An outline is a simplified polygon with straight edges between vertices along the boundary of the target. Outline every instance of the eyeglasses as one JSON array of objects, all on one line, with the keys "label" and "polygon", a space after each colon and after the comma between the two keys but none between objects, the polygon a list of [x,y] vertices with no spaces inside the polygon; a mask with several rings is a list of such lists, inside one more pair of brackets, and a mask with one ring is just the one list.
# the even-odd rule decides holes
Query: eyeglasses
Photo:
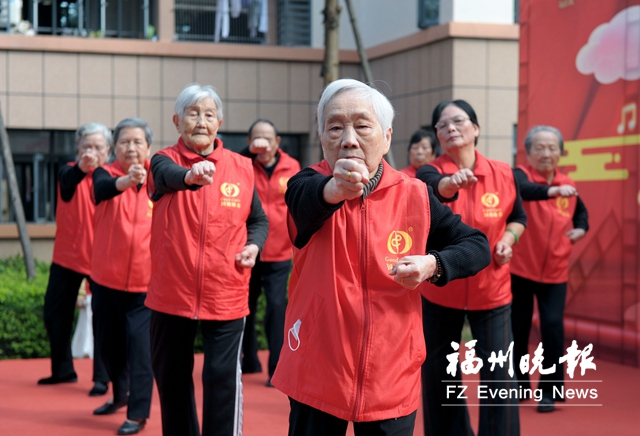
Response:
[{"label": "eyeglasses", "polygon": [[443,120],[439,122],[435,125],[435,129],[439,131],[443,131],[451,124],[455,125],[453,126],[457,128],[458,128],[464,125],[464,123],[468,120],[470,120],[470,118],[460,117],[456,117],[449,120]]}]

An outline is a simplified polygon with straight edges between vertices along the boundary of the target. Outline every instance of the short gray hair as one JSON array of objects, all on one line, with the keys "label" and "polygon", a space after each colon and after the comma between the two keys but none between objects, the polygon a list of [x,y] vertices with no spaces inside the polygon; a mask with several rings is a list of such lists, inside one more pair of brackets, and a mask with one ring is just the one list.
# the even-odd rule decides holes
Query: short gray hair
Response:
[{"label": "short gray hair", "polygon": [[145,138],[148,146],[151,146],[153,139],[153,133],[145,120],[141,118],[133,117],[131,118],[127,118],[119,122],[114,131],[114,142],[117,142],[119,135],[123,129],[130,128],[139,128],[143,130],[145,134]]},{"label": "short gray hair", "polygon": [[94,122],[90,122],[80,126],[75,133],[75,144],[77,148],[84,137],[98,133],[102,134],[107,144],[110,148],[113,144],[113,138],[111,130],[104,125],[100,123]]},{"label": "short gray hair", "polygon": [[564,151],[564,144],[563,137],[560,131],[556,128],[551,126],[542,125],[538,125],[530,129],[525,138],[524,143],[525,149],[527,154],[529,155],[532,144],[533,139],[536,134],[540,132],[550,132],[556,135],[558,139],[559,143],[560,151],[562,154]]},{"label": "short gray hair", "polygon": [[342,93],[349,91],[355,91],[364,99],[369,101],[378,119],[379,123],[384,133],[392,124],[395,113],[394,109],[387,97],[377,90],[362,82],[352,79],[339,79],[327,85],[320,99],[317,110],[318,128],[318,132],[321,136],[324,129],[325,117],[324,112],[326,107],[334,98]]},{"label": "short gray hair", "polygon": [[202,86],[197,83],[193,83],[184,88],[179,95],[176,100],[174,109],[176,114],[181,118],[185,115],[186,109],[191,106],[204,99],[209,98],[213,101],[216,106],[216,110],[218,121],[223,121],[223,112],[222,101],[213,87],[209,85]]}]

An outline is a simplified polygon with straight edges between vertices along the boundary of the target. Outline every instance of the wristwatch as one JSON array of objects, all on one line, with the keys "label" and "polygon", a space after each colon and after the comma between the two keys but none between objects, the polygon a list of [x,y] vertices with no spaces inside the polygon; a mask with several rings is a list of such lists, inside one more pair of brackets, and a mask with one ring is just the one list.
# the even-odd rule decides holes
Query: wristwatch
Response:
[{"label": "wristwatch", "polygon": [[436,272],[429,278],[426,280],[430,283],[435,283],[442,277],[443,273],[441,261],[439,256],[436,251],[431,251],[426,254],[430,254],[433,255],[436,260],[437,268],[436,267]]}]

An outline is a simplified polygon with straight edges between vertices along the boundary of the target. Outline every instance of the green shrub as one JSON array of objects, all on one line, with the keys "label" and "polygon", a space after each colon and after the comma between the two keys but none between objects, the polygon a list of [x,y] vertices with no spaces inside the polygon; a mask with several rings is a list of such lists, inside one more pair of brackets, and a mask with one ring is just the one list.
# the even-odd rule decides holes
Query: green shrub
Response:
[{"label": "green shrub", "polygon": [[[43,318],[44,297],[48,281],[50,264],[36,261],[37,277],[31,281],[27,279],[23,257],[16,256],[8,259],[0,259],[0,359],[38,358],[50,356],[50,349]],[[266,301],[263,292],[258,301],[258,307],[256,327],[258,336],[258,344],[260,349],[268,349],[263,323]],[[203,352],[201,331],[198,331],[194,347],[196,352]]]},{"label": "green shrub", "polygon": [[48,357],[50,353],[48,340],[43,321],[43,312],[44,296],[48,280],[49,270],[49,265],[41,262],[36,262],[37,277],[31,280],[27,279],[24,261],[21,257],[16,256],[8,259],[0,259],[0,359],[25,358]]}]

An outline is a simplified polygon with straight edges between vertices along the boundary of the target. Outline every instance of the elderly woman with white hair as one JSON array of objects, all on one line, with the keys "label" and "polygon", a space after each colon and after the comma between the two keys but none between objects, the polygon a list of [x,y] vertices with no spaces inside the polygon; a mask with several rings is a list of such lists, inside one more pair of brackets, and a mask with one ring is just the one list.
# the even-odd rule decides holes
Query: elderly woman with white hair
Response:
[{"label": "elderly woman with white hair", "polygon": [[151,328],[152,363],[161,401],[163,435],[195,436],[200,434],[195,404],[193,378],[194,342],[199,323],[202,331],[204,350],[203,387],[204,396],[202,434],[228,436],[242,434],[241,341],[248,309],[248,286],[252,267],[267,237],[268,223],[255,188],[252,161],[226,149],[216,134],[223,120],[222,102],[212,87],[193,84],[184,89],[176,100],[173,121],[180,136],[176,145],[157,152],[151,163],[153,184],[149,188],[150,196],[155,202],[152,236],[152,274],[146,305],[152,309]]},{"label": "elderly woman with white hair", "polygon": [[425,345],[422,333],[420,285],[426,281],[442,286],[451,280],[475,274],[490,262],[489,247],[485,235],[468,226],[438,201],[423,183],[393,169],[381,158],[390,148],[394,110],[385,96],[361,82],[343,78],[327,86],[318,105],[318,131],[325,159],[290,179],[285,198],[291,214],[290,234],[295,250],[285,328],[286,339],[272,383],[290,397],[291,406],[289,435],[345,435],[349,421],[354,421],[354,435],[413,435],[416,413],[420,400],[420,367],[425,357]]},{"label": "elderly woman with white hair", "polygon": [[[524,207],[527,213],[529,225],[519,244],[515,246],[511,267],[511,288],[513,296],[511,317],[514,340],[514,361],[519,362],[523,356],[529,354],[528,341],[530,333],[535,297],[540,317],[540,330],[546,366],[558,363],[564,352],[564,330],[563,321],[569,274],[569,258],[573,245],[584,237],[588,228],[588,212],[578,193],[573,180],[558,170],[557,165],[563,150],[563,138],[559,130],[551,126],[535,126],[526,135],[524,143],[528,162],[513,171],[518,179]],[[554,401],[565,401],[562,396],[555,397],[553,393],[563,391],[563,371],[560,363],[560,369],[548,374],[541,374],[539,386],[543,394],[538,407],[538,412],[550,412],[554,410]],[[529,373],[517,371],[519,383],[523,389],[530,389]]]},{"label": "elderly woman with white hair", "polygon": [[[95,210],[91,195],[93,187],[92,173],[98,167],[106,163],[113,141],[111,131],[103,124],[92,122],[79,127],[75,135],[77,157],[76,161],[63,166],[58,173],[59,185],[56,212],[56,234],[48,285],[45,296],[44,311],[44,321],[51,347],[51,376],[38,381],[39,385],[76,382],[77,376],[74,367],[71,349],[71,335],[78,290],[84,278],[88,278],[91,271],[91,257],[94,235],[93,217]],[[94,354],[94,387],[90,393],[92,396],[105,394],[107,390],[108,377],[99,356]]]}]

